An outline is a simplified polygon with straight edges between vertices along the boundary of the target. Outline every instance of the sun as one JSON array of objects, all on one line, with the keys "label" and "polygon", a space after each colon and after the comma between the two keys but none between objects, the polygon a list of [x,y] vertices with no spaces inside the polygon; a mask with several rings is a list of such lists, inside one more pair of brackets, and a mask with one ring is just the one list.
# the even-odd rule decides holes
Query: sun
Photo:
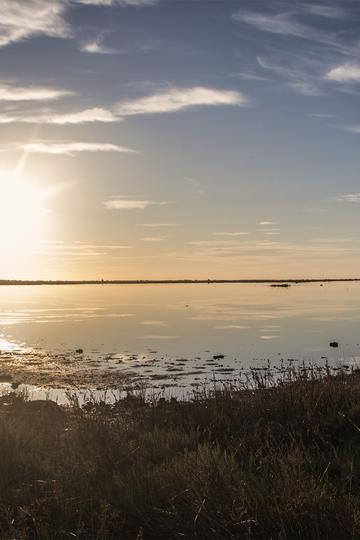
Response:
[{"label": "sun", "polygon": [[45,204],[46,192],[40,189],[32,180],[10,172],[0,171],[0,253],[18,253],[34,249],[37,243],[41,241],[41,236],[45,226],[45,219],[47,211],[44,205]]}]

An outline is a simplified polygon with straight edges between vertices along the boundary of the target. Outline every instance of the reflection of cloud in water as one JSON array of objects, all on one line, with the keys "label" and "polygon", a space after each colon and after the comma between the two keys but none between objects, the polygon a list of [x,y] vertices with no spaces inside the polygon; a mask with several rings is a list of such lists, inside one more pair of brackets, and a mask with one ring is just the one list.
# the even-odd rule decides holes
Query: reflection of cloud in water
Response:
[{"label": "reflection of cloud in water", "polygon": [[165,327],[169,326],[165,321],[149,320],[145,321],[143,321],[139,324],[145,325],[152,326],[158,326]]},{"label": "reflection of cloud in water", "polygon": [[[154,364],[147,369],[161,369],[176,356],[196,364],[195,353],[202,359],[207,358],[201,351],[210,350],[209,354],[222,353],[228,358],[224,361],[232,368],[237,368],[240,362],[245,366],[256,364],[258,358],[278,358],[279,352],[285,358],[315,358],[328,355],[335,359],[337,352],[328,350],[328,343],[334,339],[341,343],[341,355],[359,354],[358,329],[360,322],[360,285],[352,285],[350,291],[347,284],[292,286],[285,290],[273,288],[266,285],[187,285],[165,286],[129,286],[46,288],[3,289],[4,297],[0,309],[0,321],[7,329],[3,335],[11,341],[18,340],[50,350],[76,349],[81,346],[87,354],[90,349],[94,358],[112,352],[120,354],[130,350],[140,354],[139,358],[147,355],[141,350],[156,349]],[[136,367],[138,375],[144,368],[138,360],[123,359],[126,369]],[[106,361],[106,365],[120,370],[121,363]]]},{"label": "reflection of cloud in water", "polygon": [[[295,318],[300,318],[317,321],[353,320],[360,317],[360,308],[355,296],[352,300],[344,295],[344,291],[340,287],[341,295],[334,286],[328,288],[327,293],[337,293],[336,297],[332,296],[317,296],[317,287],[312,286],[300,287],[292,287],[288,291],[287,302],[284,302],[284,298],[279,291],[265,287],[259,288],[245,286],[244,288],[237,288],[239,295],[234,302],[213,302],[214,298],[205,299],[201,302],[192,302],[191,320],[198,321],[229,321],[235,324],[240,321],[262,321]],[[177,309],[182,310],[185,306],[178,304]],[[274,297],[280,300],[274,303]],[[239,297],[243,298],[242,302]]]},{"label": "reflection of cloud in water", "polygon": [[179,336],[161,335],[144,335],[146,336],[141,336],[142,339],[166,340],[177,339],[179,338]]},{"label": "reflection of cloud in water", "polygon": [[279,325],[263,325],[263,328],[270,329],[275,329],[273,330],[280,329],[281,329],[281,326]]},{"label": "reflection of cloud in water", "polygon": [[126,318],[136,316],[132,313],[119,313],[105,312],[105,308],[73,308],[68,308],[31,309],[25,310],[20,310],[15,313],[13,312],[0,312],[0,325],[7,326],[18,324],[31,322],[36,324],[51,323],[61,323],[69,320],[73,322],[80,322],[91,319],[118,318]]},{"label": "reflection of cloud in water", "polygon": [[21,322],[25,322],[22,320],[17,319],[19,318],[14,318],[8,317],[10,318],[1,318],[0,321],[0,325],[3,326],[9,326],[13,325],[18,324]]},{"label": "reflection of cloud in water", "polygon": [[256,316],[251,316],[248,314],[239,313],[227,314],[221,314],[219,313],[215,315],[202,315],[191,317],[190,320],[201,321],[232,321],[240,319],[247,321],[251,320],[252,321],[259,321],[266,320],[279,319],[284,318],[280,315],[270,314],[260,314]]},{"label": "reflection of cloud in water", "polygon": [[308,317],[308,320],[322,322],[341,321],[351,321],[355,319],[353,317],[341,316],[319,316],[317,317]]},{"label": "reflection of cloud in water", "polygon": [[275,335],[281,333],[283,330],[283,328],[278,325],[263,325],[259,328],[259,332],[263,335]]},{"label": "reflection of cloud in water", "polygon": [[237,325],[219,325],[221,326],[216,326],[213,328],[222,330],[225,329],[247,329],[251,328],[249,326]]}]

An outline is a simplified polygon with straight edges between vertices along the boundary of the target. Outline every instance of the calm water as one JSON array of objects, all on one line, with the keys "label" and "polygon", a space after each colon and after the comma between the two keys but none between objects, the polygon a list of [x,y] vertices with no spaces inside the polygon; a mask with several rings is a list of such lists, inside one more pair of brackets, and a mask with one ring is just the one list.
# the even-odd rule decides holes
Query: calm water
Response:
[{"label": "calm water", "polygon": [[[52,353],[68,353],[79,348],[84,350],[83,358],[92,359],[94,369],[104,368],[133,371],[153,381],[161,381],[162,375],[173,384],[189,384],[209,376],[210,372],[232,370],[263,365],[269,360],[274,363],[289,359],[324,362],[324,356],[334,363],[356,363],[360,354],[360,283],[329,283],[322,286],[318,284],[294,285],[288,288],[273,288],[264,284],[164,285],[46,286],[0,287],[0,350],[18,352],[28,349],[39,349]],[[212,355],[225,355],[215,366],[211,363]],[[329,348],[330,341],[339,341],[339,349]]]}]

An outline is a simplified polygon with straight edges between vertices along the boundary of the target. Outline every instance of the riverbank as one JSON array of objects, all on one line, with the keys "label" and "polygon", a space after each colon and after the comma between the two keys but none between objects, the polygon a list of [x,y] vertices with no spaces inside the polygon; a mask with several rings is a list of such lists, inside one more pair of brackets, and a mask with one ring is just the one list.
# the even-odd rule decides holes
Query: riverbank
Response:
[{"label": "riverbank", "polygon": [[248,389],[231,388],[194,394],[193,400],[188,402],[166,401],[156,396],[146,402],[141,394],[134,394],[112,405],[93,401],[80,408],[74,398],[70,407],[60,407],[51,402],[29,402],[13,394],[0,399],[0,538],[34,538],[159,539],[195,538],[200,539],[325,539],[358,538],[360,534],[360,457],[358,452],[360,433],[360,374],[329,376],[315,381],[311,373],[300,374],[290,383],[265,389],[262,374],[256,371]]}]

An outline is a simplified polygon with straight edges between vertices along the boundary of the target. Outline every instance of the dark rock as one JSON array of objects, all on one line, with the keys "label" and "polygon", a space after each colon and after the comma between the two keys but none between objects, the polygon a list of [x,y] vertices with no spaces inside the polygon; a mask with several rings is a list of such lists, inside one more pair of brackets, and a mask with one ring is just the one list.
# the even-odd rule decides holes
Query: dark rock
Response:
[{"label": "dark rock", "polygon": [[331,343],[330,341],[329,346],[334,348],[338,348],[339,344],[338,342],[334,341],[332,342]]}]

